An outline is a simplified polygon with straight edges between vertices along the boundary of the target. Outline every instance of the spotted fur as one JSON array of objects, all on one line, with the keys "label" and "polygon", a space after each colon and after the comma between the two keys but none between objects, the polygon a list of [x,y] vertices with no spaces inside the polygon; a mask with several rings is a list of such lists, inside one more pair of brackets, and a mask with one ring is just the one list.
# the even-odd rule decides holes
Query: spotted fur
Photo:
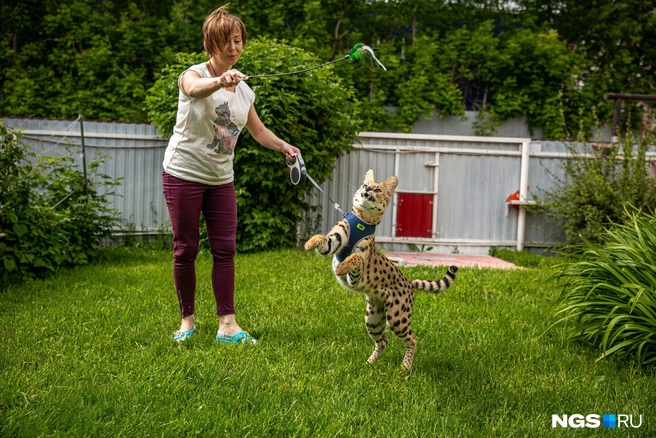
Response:
[{"label": "spotted fur", "polygon": [[[388,344],[386,333],[386,326],[406,344],[406,351],[402,366],[410,372],[416,348],[417,337],[411,326],[412,309],[414,298],[414,289],[437,293],[446,290],[453,284],[458,270],[456,266],[451,266],[443,278],[435,281],[421,280],[410,280],[386,257],[375,248],[375,235],[370,235],[357,243],[350,254],[341,263],[334,256],[332,266],[338,282],[347,289],[365,294],[367,303],[365,322],[367,331],[375,344],[374,350],[367,362],[373,364],[381,355]],[[375,183],[373,171],[369,170],[365,177],[364,183],[356,192],[353,198],[353,213],[369,224],[378,225],[398,185],[398,178],[394,175],[381,183]],[[345,246],[349,239],[349,224],[343,219],[325,236],[316,234],[305,243],[305,250],[315,249],[321,255],[335,255]]]}]

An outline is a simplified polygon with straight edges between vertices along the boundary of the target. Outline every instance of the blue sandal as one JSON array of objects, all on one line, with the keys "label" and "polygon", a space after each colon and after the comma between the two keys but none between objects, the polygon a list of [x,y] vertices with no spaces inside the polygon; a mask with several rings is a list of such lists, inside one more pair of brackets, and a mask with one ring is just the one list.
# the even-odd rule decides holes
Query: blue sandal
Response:
[{"label": "blue sandal", "polygon": [[254,344],[258,341],[245,331],[241,331],[231,336],[225,334],[219,331],[218,330],[216,337],[216,342],[228,343],[232,343],[237,345],[242,344]]},{"label": "blue sandal", "polygon": [[197,332],[196,326],[195,328],[194,326],[192,330],[178,330],[174,332],[173,340],[177,342],[183,342]]}]

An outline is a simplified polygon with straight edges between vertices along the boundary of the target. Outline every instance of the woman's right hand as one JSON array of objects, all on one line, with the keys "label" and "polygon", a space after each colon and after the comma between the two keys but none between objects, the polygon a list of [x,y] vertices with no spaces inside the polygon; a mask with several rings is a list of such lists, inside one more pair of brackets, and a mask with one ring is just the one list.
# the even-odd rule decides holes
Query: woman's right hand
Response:
[{"label": "woman's right hand", "polygon": [[226,88],[233,87],[237,85],[246,75],[235,69],[232,69],[227,71],[218,77],[218,81],[222,88]]}]

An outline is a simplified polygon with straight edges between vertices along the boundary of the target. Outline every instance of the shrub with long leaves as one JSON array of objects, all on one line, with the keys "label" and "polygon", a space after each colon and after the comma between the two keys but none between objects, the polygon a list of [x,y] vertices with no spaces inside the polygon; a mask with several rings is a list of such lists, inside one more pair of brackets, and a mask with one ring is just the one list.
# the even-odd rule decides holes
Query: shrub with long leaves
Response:
[{"label": "shrub with long leaves", "polygon": [[656,363],[656,218],[653,212],[648,213],[626,207],[623,222],[613,224],[605,229],[601,246],[586,240],[580,245],[582,257],[562,263],[554,278],[562,289],[561,294],[557,300],[559,320],[555,325],[565,322],[567,336],[571,339],[582,339],[597,344],[602,351],[601,359],[613,354],[629,359],[633,359],[644,365]]}]

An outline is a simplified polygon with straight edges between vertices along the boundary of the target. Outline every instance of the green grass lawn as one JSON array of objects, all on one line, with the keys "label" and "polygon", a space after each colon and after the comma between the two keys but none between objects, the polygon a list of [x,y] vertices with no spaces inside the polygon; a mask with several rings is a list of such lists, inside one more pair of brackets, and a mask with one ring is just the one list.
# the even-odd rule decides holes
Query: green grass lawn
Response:
[{"label": "green grass lawn", "polygon": [[[461,269],[454,287],[440,296],[417,291],[412,323],[420,339],[411,378],[399,369],[405,348],[390,332],[390,346],[374,367],[364,363],[374,347],[364,328],[365,298],[340,288],[330,272],[330,260],[298,250],[237,256],[237,321],[260,340],[255,346],[216,345],[214,340],[217,324],[210,284],[210,256],[202,255],[198,259],[197,326],[200,332],[184,346],[172,343],[172,332],[178,328],[177,304],[172,285],[171,255],[166,251],[147,249],[112,249],[107,263],[67,271],[54,278],[11,287],[0,294],[0,332],[3,344],[0,356],[0,436],[77,436],[328,437],[613,436],[656,436],[656,372],[612,359],[595,362],[600,351],[587,345],[563,342],[560,327],[543,334],[555,320],[552,304],[557,294],[546,281],[549,267],[519,270]],[[603,414],[607,413],[643,415],[640,429],[551,429],[551,414]],[[433,268],[407,268],[403,270],[410,278],[441,278],[446,270]]]}]

